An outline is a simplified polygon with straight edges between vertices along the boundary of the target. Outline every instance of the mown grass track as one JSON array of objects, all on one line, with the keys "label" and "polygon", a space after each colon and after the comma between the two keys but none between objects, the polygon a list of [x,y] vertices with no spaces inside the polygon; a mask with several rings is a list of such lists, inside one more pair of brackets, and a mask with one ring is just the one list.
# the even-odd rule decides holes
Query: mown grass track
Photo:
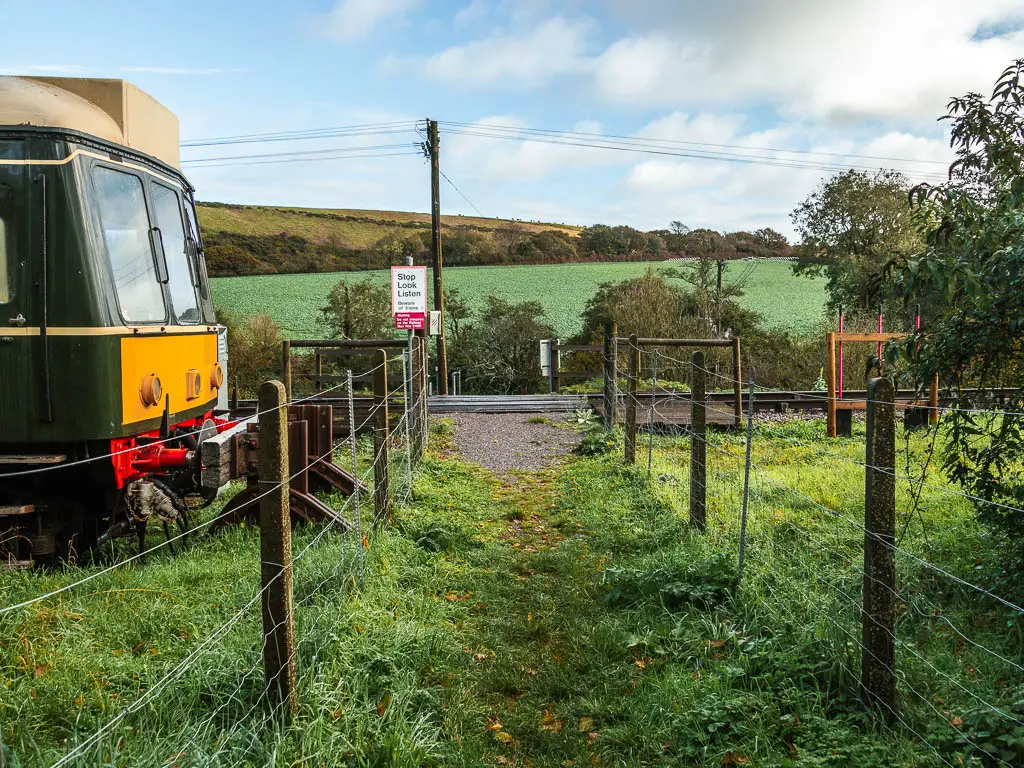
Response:
[{"label": "mown grass track", "polygon": [[[754,483],[748,570],[742,590],[735,590],[736,511],[742,474],[741,443],[734,434],[717,435],[709,452],[709,532],[698,537],[685,522],[687,447],[683,440],[657,438],[652,473],[621,468],[619,454],[568,459],[557,468],[498,478],[459,458],[444,423],[436,430],[411,503],[373,540],[361,589],[346,578],[353,553],[350,537],[329,536],[295,567],[301,712],[290,725],[267,726],[260,698],[258,613],[239,623],[190,673],[116,728],[80,765],[171,766],[726,766],[960,765],[958,730],[975,738],[987,727],[970,696],[902,650],[903,715],[941,756],[908,729],[882,730],[865,714],[855,696],[859,649],[843,631],[857,628],[857,611],[836,590],[858,595],[860,532],[767,483]],[[76,732],[85,736],[146,689],[234,613],[255,590],[258,543],[253,529],[240,528],[170,558],[113,574],[88,589],[3,620],[0,715],[10,765],[50,765],[67,751]],[[900,637],[967,690],[1011,712],[1019,678],[949,632],[926,609],[932,603],[973,638],[1021,663],[1020,647],[1000,610],[952,590],[932,575],[903,564]],[[862,503],[862,474],[842,459],[863,457],[862,437],[828,443],[830,455],[789,442],[817,440],[821,421],[772,427],[780,436],[760,436],[754,459],[771,476],[852,517]],[[964,576],[993,558],[967,507],[927,490],[903,544]],[[2,574],[4,604],[76,574]],[[317,533],[307,529],[296,538],[297,550]],[[913,442],[915,463],[924,445]],[[925,703],[905,691],[923,691]]]}]

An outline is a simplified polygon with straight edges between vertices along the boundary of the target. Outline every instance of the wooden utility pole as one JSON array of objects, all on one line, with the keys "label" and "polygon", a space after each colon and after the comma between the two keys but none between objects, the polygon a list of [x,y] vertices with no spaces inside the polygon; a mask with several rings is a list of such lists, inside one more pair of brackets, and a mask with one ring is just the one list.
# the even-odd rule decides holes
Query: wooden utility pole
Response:
[{"label": "wooden utility pole", "polygon": [[703,532],[706,527],[706,374],[704,352],[696,351],[692,354],[691,375],[691,391],[690,430],[691,442],[690,460],[689,521],[698,531]]},{"label": "wooden utility pole", "polygon": [[867,392],[867,434],[866,441],[864,571],[862,593],[862,660],[861,693],[866,705],[878,709],[885,722],[892,722],[897,716],[895,661],[895,601],[896,595],[895,570],[895,424],[894,387],[887,378],[875,378],[869,382]]},{"label": "wooden utility pole", "polygon": [[258,399],[259,425],[259,481],[263,494],[259,501],[262,622],[264,638],[263,651],[266,690],[270,706],[274,709],[281,705],[286,718],[297,713],[295,646],[292,587],[292,564],[289,473],[286,402],[285,387],[278,381],[268,381],[260,387]]},{"label": "wooden utility pole", "polygon": [[439,147],[438,123],[427,118],[428,143],[431,166],[431,199],[432,251],[434,310],[440,312],[440,326],[437,338],[438,370],[438,395],[448,395],[448,375],[443,286],[443,262],[441,236]]}]

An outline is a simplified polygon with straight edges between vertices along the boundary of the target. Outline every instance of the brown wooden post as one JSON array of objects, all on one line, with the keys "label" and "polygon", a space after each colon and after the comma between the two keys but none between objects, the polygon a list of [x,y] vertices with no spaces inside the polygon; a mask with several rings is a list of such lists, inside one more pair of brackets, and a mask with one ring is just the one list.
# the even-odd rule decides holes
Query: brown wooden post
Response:
[{"label": "brown wooden post", "polygon": [[733,337],[732,343],[734,390],[734,426],[739,427],[742,423],[743,413],[742,390],[742,381],[740,337]]},{"label": "brown wooden post", "polygon": [[640,375],[640,362],[641,352],[637,335],[633,333],[629,338],[629,376],[627,401],[625,411],[625,463],[630,466],[635,463],[636,452],[638,384]]},{"label": "brown wooden post", "polygon": [[294,622],[293,617],[291,526],[286,401],[285,386],[276,381],[268,381],[261,386],[258,397],[259,425],[259,483],[262,495],[259,501],[262,622],[264,638],[263,651],[266,690],[270,707],[275,708],[280,705],[287,718],[297,712]]},{"label": "brown wooden post", "polygon": [[420,402],[423,395],[423,379],[421,374],[422,354],[420,337],[413,335],[410,347],[411,351],[410,364],[410,388],[411,392],[410,415],[410,425],[412,429],[412,449],[417,461],[422,459],[424,443],[421,432],[423,427],[422,410],[420,406]]},{"label": "brown wooden post", "polygon": [[894,629],[896,588],[894,547],[895,537],[895,420],[894,391],[891,381],[885,378],[874,378],[867,385],[867,432],[865,484],[865,523],[862,625],[862,660],[861,693],[866,705],[878,709],[886,722],[893,722],[896,714],[895,639]]},{"label": "brown wooden post", "polygon": [[617,347],[616,341],[617,327],[613,321],[605,324],[603,349],[604,361],[603,371],[604,377],[604,393],[603,397],[604,423],[605,428],[610,431],[614,428],[617,396],[616,392],[617,384],[617,365],[616,361]]},{"label": "brown wooden post", "polygon": [[928,419],[930,424],[938,424],[939,420],[939,377],[936,373],[929,394],[929,415]]},{"label": "brown wooden post", "polygon": [[430,425],[429,406],[429,339],[425,336],[420,336],[420,343],[421,383],[420,389],[421,427],[421,455],[429,441],[429,429]]},{"label": "brown wooden post", "polygon": [[692,355],[691,375],[690,446],[690,470],[689,515],[690,522],[698,531],[703,532],[706,527],[706,377],[704,352],[696,351]]},{"label": "brown wooden post", "polygon": [[374,440],[374,487],[375,525],[379,525],[391,517],[391,502],[389,476],[390,458],[388,399],[387,353],[381,349],[375,359],[376,367],[373,378],[373,403],[375,416],[373,432]]},{"label": "brown wooden post", "polygon": [[831,438],[837,437],[836,396],[836,365],[835,332],[826,332],[826,375],[827,397],[826,407],[827,427],[827,435]]},{"label": "brown wooden post", "polygon": [[427,126],[429,155],[431,164],[431,188],[432,204],[431,209],[433,300],[434,310],[440,312],[440,331],[436,339],[438,375],[438,395],[448,395],[448,376],[443,277],[443,261],[441,237],[440,183],[439,156],[439,134],[437,121],[427,119]]},{"label": "brown wooden post", "polygon": [[291,402],[292,398],[292,371],[291,344],[290,340],[282,340],[282,372],[284,383],[286,402]]},{"label": "brown wooden post", "polygon": [[560,348],[559,350],[560,339],[551,339],[550,359],[552,390],[555,393],[559,393],[561,388],[560,371]]}]

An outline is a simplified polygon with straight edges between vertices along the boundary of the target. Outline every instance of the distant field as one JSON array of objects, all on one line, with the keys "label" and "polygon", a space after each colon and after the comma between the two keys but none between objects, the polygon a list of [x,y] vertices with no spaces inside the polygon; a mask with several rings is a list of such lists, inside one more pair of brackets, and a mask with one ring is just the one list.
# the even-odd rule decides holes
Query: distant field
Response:
[{"label": "distant field", "polygon": [[[326,209],[210,205],[200,203],[197,208],[202,232],[223,232],[254,236],[266,236],[286,233],[304,238],[314,243],[324,243],[331,240],[350,248],[367,248],[397,228],[408,230],[428,230],[431,216],[425,213],[347,209]],[[486,233],[508,225],[509,220],[464,216],[442,216],[442,224],[447,227],[467,227]],[[576,226],[530,222],[515,222],[526,233],[552,229],[563,230],[574,236],[583,228]]]},{"label": "distant field", "polygon": [[[446,287],[456,287],[478,308],[487,295],[495,295],[510,301],[538,300],[545,308],[547,319],[563,338],[579,332],[582,309],[601,283],[624,280],[642,274],[648,267],[665,268],[665,262],[448,268],[445,272]],[[320,311],[332,287],[340,280],[358,280],[368,275],[386,284],[389,274],[384,271],[216,278],[211,280],[214,303],[240,321],[259,313],[269,314],[291,338],[321,336]],[[825,300],[824,281],[792,276],[788,262],[757,261],[741,304],[760,313],[769,327],[803,333],[812,332],[820,321]],[[735,262],[726,272],[726,279],[744,272],[744,266],[755,262]]]}]

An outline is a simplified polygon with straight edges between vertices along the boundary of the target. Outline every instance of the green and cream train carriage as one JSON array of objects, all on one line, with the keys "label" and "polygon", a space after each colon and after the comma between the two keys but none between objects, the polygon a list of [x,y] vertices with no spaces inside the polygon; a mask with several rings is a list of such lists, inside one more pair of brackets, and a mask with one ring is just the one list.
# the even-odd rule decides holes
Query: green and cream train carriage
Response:
[{"label": "green and cream train carriage", "polygon": [[152,513],[161,521],[187,525],[185,497],[198,493],[198,438],[217,429],[215,411],[225,375],[190,185],[178,168],[178,123],[174,115],[140,90],[120,80],[0,77],[0,556],[11,563],[74,554],[107,537],[141,531]]}]

